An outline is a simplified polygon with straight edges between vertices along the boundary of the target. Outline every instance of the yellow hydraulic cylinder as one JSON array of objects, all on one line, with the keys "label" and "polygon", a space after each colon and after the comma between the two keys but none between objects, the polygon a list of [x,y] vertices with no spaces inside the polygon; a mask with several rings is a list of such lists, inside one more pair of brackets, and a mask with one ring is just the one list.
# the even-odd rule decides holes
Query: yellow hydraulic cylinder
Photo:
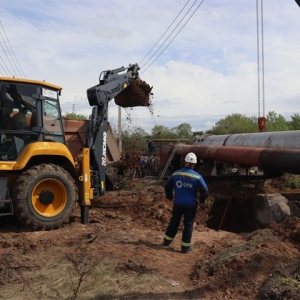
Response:
[{"label": "yellow hydraulic cylinder", "polygon": [[91,188],[91,184],[90,163],[90,149],[88,148],[84,148],[82,149],[81,162],[81,173],[79,177],[79,179],[82,183],[82,188],[80,192],[80,204],[83,206],[90,206],[91,204],[91,199],[93,199],[93,188]]}]

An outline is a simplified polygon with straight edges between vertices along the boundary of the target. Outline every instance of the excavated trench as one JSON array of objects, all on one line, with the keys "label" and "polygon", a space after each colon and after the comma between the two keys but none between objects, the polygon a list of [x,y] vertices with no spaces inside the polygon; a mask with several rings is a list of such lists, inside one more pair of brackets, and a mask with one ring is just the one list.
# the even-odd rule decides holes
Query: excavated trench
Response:
[{"label": "excavated trench", "polygon": [[249,232],[259,229],[259,226],[256,221],[255,216],[255,197],[260,191],[253,185],[248,185],[232,186],[227,183],[220,184],[220,181],[216,186],[212,185],[209,185],[210,189],[210,195],[214,200],[208,215],[208,219],[206,223],[207,227],[216,230],[223,230],[236,233]]},{"label": "excavated trench", "polygon": [[254,197],[250,197],[226,196],[218,196],[214,198],[214,203],[209,213],[207,222],[206,223],[207,227],[216,230],[223,230],[236,233],[249,232],[253,231],[258,229],[258,225],[255,219],[255,214]]},{"label": "excavated trench", "polygon": [[267,184],[259,182],[253,183],[247,183],[235,185],[230,185],[230,183],[224,183],[218,182],[215,184],[209,184],[210,190],[210,195],[214,200],[212,205],[208,214],[208,219],[206,223],[207,227],[217,230],[223,230],[236,233],[251,232],[265,227],[257,220],[255,215],[257,208],[255,203],[255,199],[258,194],[266,193],[269,194],[279,193],[288,200],[293,202],[296,207],[300,208],[300,194],[298,190],[291,191],[290,189],[281,189],[280,192]]}]

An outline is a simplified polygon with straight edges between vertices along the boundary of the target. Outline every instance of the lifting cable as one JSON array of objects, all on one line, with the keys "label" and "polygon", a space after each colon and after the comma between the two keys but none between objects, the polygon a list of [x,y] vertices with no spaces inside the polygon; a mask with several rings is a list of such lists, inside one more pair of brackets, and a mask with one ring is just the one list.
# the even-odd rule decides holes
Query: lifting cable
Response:
[{"label": "lifting cable", "polygon": [[[256,4],[257,38],[257,75],[258,83],[257,81],[258,87],[258,121],[259,131],[261,132],[265,131],[265,124],[266,120],[265,115],[265,101],[264,78],[264,38],[263,31],[264,33],[263,26],[263,0],[260,0],[260,22],[259,21],[259,5],[258,0],[256,0]],[[262,116],[261,113],[261,102],[262,101]],[[260,38],[261,40],[261,46],[260,43]],[[261,31],[261,35],[260,37],[260,33]],[[260,59],[261,57],[261,61],[260,63]],[[262,100],[261,100],[261,96],[262,96]],[[261,94],[262,91],[262,95]]]}]

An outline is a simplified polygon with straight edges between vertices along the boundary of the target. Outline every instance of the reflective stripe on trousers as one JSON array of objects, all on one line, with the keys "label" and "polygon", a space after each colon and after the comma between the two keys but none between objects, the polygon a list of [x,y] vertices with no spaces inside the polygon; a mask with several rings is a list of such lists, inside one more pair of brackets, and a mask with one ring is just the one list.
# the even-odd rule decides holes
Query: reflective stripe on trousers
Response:
[{"label": "reflective stripe on trousers", "polygon": [[170,237],[166,235],[165,234],[164,239],[168,241],[172,241],[174,239]]},{"label": "reflective stripe on trousers", "polygon": [[182,247],[190,248],[192,244],[190,243],[186,243],[182,241],[182,245],[181,243]]}]

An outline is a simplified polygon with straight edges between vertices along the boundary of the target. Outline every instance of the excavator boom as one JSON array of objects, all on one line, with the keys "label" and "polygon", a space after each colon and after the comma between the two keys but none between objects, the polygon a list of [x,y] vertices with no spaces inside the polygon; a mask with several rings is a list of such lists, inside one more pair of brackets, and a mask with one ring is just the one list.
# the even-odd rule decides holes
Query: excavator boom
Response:
[{"label": "excavator boom", "polygon": [[87,90],[87,96],[90,106],[93,106],[92,112],[90,119],[89,128],[86,147],[90,149],[90,155],[92,179],[92,187],[94,190],[94,196],[96,197],[105,193],[106,164],[106,143],[107,138],[106,133],[107,129],[108,103],[113,99],[115,99],[115,103],[123,107],[144,106],[150,106],[150,97],[152,88],[145,82],[140,79],[139,74],[139,66],[136,64],[130,64],[127,68],[121,67],[117,69],[104,71],[100,73],[99,80],[99,84],[92,87]]}]

